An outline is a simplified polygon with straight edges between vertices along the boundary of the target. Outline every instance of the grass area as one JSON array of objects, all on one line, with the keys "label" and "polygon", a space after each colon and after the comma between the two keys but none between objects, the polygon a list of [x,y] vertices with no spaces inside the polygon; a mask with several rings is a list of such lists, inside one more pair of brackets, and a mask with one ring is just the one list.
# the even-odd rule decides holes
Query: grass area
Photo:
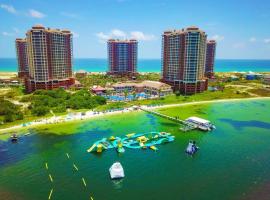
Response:
[{"label": "grass area", "polygon": [[223,92],[222,91],[218,91],[214,92],[208,91],[189,96],[179,96],[173,95],[167,96],[163,98],[158,99],[154,99],[144,100],[132,102],[135,105],[142,105],[161,104],[173,104],[190,102],[197,101],[217,100],[222,99],[242,98],[246,98],[251,97],[249,94],[245,93],[238,93],[232,88],[225,88]]},{"label": "grass area", "polygon": [[195,116],[204,117],[202,116],[206,115],[205,110],[207,109],[208,105],[209,104],[201,104],[199,105],[187,105],[179,107],[161,108],[157,109],[157,111],[163,114],[170,115],[168,116],[176,117],[176,116],[180,118],[181,119],[185,119],[191,116]]},{"label": "grass area", "polygon": [[247,91],[257,95],[265,97],[269,97],[270,95],[270,90],[268,89],[259,88],[257,89],[250,89]]},{"label": "grass area", "polygon": [[111,102],[113,103],[109,103],[105,105],[99,106],[95,109],[95,111],[99,111],[112,110],[121,108],[125,108],[130,106],[128,103],[124,102]]}]

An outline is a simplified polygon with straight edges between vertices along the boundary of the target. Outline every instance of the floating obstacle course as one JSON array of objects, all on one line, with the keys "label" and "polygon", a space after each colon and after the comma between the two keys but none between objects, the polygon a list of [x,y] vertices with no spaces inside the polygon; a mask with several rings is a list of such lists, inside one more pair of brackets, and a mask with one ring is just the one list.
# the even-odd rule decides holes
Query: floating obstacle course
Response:
[{"label": "floating obstacle course", "polygon": [[100,153],[104,150],[111,149],[115,149],[120,153],[121,153],[125,152],[125,148],[136,149],[146,149],[148,148],[154,151],[156,151],[159,149],[155,146],[165,143],[172,142],[174,141],[174,135],[173,137],[170,133],[162,132],[152,132],[148,133],[131,133],[126,135],[123,138],[117,137],[112,136],[108,138],[104,138],[95,142],[87,151],[88,152],[95,152]]}]

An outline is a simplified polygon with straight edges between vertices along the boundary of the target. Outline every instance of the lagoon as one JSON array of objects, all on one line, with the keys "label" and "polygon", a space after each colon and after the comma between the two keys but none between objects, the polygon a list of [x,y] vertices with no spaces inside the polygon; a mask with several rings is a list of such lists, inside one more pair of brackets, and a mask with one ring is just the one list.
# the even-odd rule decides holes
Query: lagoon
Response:
[{"label": "lagoon", "polygon": [[[7,200],[20,199],[25,200],[48,199],[49,192],[53,187],[52,199],[90,199],[91,195],[95,200],[102,199],[110,200],[161,199],[239,199],[251,199],[254,194],[263,196],[262,191],[269,186],[270,172],[270,159],[269,155],[270,147],[270,117],[269,113],[270,105],[270,100],[247,100],[243,101],[215,103],[181,107],[159,108],[160,112],[183,118],[194,115],[208,119],[216,125],[217,129],[211,132],[206,133],[195,130],[187,133],[180,132],[178,124],[143,112],[136,112],[102,117],[70,125],[76,134],[68,135],[55,135],[53,129],[36,130],[37,134],[21,137],[19,143],[13,144],[4,141],[0,142],[0,196]],[[120,155],[114,150],[108,150],[100,155],[87,153],[86,150],[98,139],[111,136],[122,136],[130,132],[142,133],[151,131],[164,131],[172,133],[176,137],[174,142],[159,146],[159,151],[126,149],[125,153]],[[120,161],[124,168],[126,176],[121,182],[110,181],[108,169],[115,161]],[[190,139],[196,140],[200,150],[194,157],[187,156],[184,151]],[[83,187],[82,176],[86,181],[88,187]],[[74,170],[73,163],[77,165],[80,171]],[[53,176],[54,181],[50,182],[48,174]],[[49,169],[44,168],[47,161]],[[70,154],[70,159],[67,158],[66,153]]]}]

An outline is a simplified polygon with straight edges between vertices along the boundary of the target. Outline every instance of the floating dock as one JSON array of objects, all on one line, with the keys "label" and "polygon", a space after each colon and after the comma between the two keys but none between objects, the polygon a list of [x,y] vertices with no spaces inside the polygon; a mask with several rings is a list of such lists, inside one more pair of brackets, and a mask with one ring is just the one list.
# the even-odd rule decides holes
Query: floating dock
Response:
[{"label": "floating dock", "polygon": [[174,135],[173,137],[170,133],[162,132],[152,132],[148,133],[137,133],[128,134],[122,138],[118,137],[116,137],[112,142],[111,137],[107,138],[104,138],[95,142],[87,151],[88,152],[95,152],[100,153],[104,151],[102,150],[112,149],[116,149],[119,153],[123,153],[125,152],[125,148],[136,149],[146,149],[148,148],[156,151],[159,149],[155,146],[165,143],[172,142],[174,141]]},{"label": "floating dock", "polygon": [[[173,117],[151,110],[140,107],[140,109],[151,114],[167,119],[178,123],[183,126],[179,129],[185,132],[190,131],[195,129],[204,130],[202,131],[207,131],[212,130],[212,126],[213,127],[215,128],[212,124],[211,127],[207,127],[203,125],[205,124],[199,124],[194,121],[189,120],[194,118],[203,120],[203,119],[197,117],[193,117],[189,118],[186,120],[182,120],[178,118]],[[206,122],[210,122],[206,120],[205,120],[203,121]]]}]

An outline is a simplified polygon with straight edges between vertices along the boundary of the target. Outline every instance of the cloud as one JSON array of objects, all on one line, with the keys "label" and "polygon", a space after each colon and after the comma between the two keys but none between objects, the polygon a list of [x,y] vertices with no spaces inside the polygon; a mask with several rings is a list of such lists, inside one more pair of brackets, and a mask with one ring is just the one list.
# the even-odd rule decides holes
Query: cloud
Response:
[{"label": "cloud", "polygon": [[44,18],[46,15],[36,10],[32,9],[29,10],[29,15],[34,18]]},{"label": "cloud", "polygon": [[14,34],[15,33],[8,32],[4,32],[6,31],[2,32],[2,35],[5,36],[13,36]]},{"label": "cloud", "polygon": [[11,36],[15,36],[19,34],[20,31],[18,31],[20,30],[15,27],[11,29],[14,30],[10,32],[4,31],[1,33],[3,36],[7,36],[7,37]]},{"label": "cloud", "polygon": [[217,41],[222,41],[226,38],[224,36],[216,34],[217,35],[214,35],[210,38]]},{"label": "cloud", "polygon": [[248,41],[253,43],[257,41],[258,40],[254,37],[252,37],[249,39],[250,40]]},{"label": "cloud", "polygon": [[99,38],[100,42],[104,42],[106,40],[110,39],[110,36],[107,35],[102,32],[100,32],[95,35]]},{"label": "cloud", "polygon": [[132,38],[138,40],[144,41],[148,41],[156,39],[156,36],[151,34],[150,35],[146,34],[142,33],[144,32],[136,31],[134,31],[130,33],[131,37]]},{"label": "cloud", "polygon": [[242,42],[237,43],[233,44],[233,48],[240,49],[241,49],[245,48],[246,44]]},{"label": "cloud", "polygon": [[107,40],[111,38],[120,39],[125,39],[129,38],[138,40],[143,41],[148,41],[156,39],[156,36],[151,34],[146,34],[140,31],[132,31],[129,33],[127,33],[121,30],[117,29],[113,29],[108,33],[100,32],[95,35],[99,38],[100,42],[104,43]]},{"label": "cloud", "polygon": [[0,8],[4,9],[5,10],[10,13],[15,14],[17,13],[16,9],[11,5],[4,4],[0,4]]},{"label": "cloud", "polygon": [[78,38],[79,36],[79,34],[75,32],[72,32],[73,36],[73,38]]},{"label": "cloud", "polygon": [[79,19],[81,17],[79,15],[72,13],[66,12],[62,12],[59,14],[65,17],[76,19]]},{"label": "cloud", "polygon": [[121,38],[125,38],[127,36],[126,33],[118,29],[113,29],[111,32],[111,37]]},{"label": "cloud", "polygon": [[15,27],[13,27],[13,31],[17,34],[20,33],[19,29]]},{"label": "cloud", "polygon": [[264,38],[264,43],[269,44],[270,44],[270,38],[266,38],[265,40]]}]

